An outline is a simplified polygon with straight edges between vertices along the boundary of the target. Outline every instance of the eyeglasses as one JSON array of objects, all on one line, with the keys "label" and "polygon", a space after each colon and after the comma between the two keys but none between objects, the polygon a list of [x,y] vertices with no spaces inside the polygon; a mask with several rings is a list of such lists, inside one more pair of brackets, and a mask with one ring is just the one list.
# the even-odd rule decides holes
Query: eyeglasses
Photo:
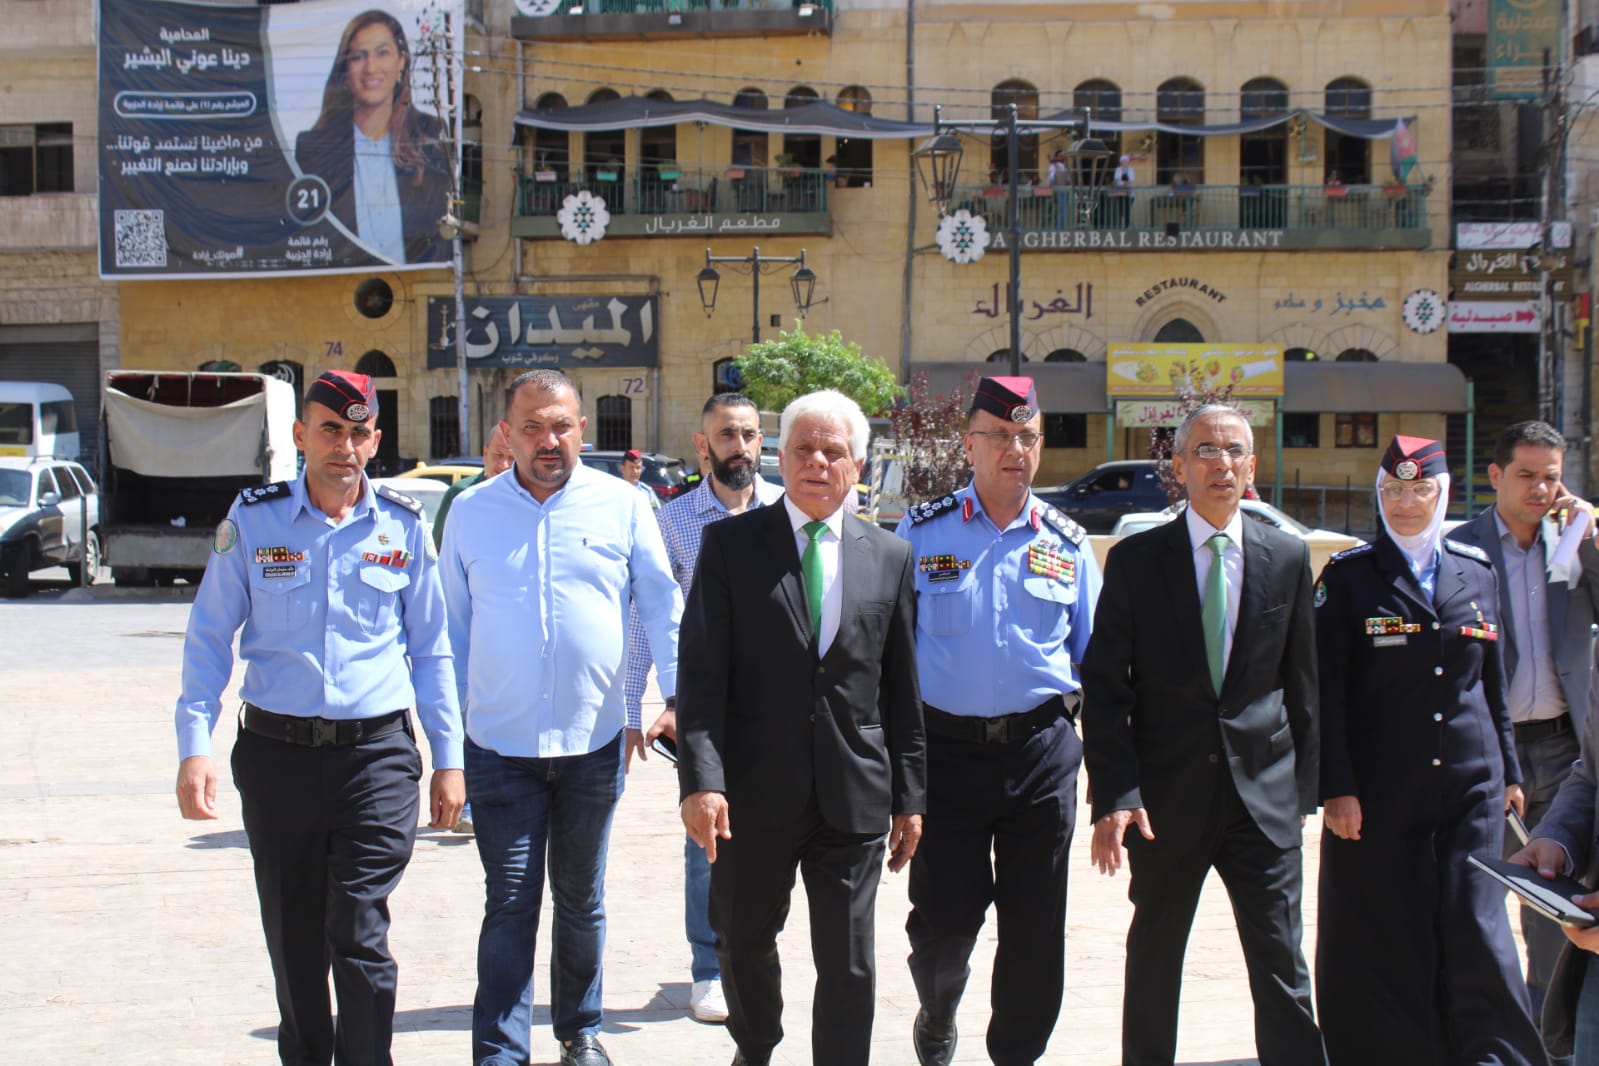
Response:
[{"label": "eyeglasses", "polygon": [[1250,449],[1240,444],[1233,444],[1224,448],[1213,444],[1201,444],[1190,450],[1192,454],[1203,460],[1214,461],[1225,457],[1234,462],[1240,461],[1250,455]]},{"label": "eyeglasses", "polygon": [[1408,495],[1421,502],[1428,502],[1438,495],[1439,490],[1436,483],[1429,481],[1419,481],[1409,484],[1392,481],[1386,481],[1380,491],[1384,500],[1388,502],[1397,502]]},{"label": "eyeglasses", "polygon": [[1039,443],[1042,438],[1040,433],[1029,431],[1013,434],[998,430],[994,431],[969,431],[970,435],[986,438],[992,445],[1001,450],[1007,450],[1013,442],[1019,443],[1024,451],[1029,451]]}]

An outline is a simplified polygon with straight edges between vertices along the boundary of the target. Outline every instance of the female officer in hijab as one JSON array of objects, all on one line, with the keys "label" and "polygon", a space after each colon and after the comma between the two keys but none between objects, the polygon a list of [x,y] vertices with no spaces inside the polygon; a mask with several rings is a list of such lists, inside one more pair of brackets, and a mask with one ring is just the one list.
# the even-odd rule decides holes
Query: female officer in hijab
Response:
[{"label": "female officer in hijab", "polygon": [[1318,1008],[1331,1066],[1402,1062],[1414,1066],[1545,1063],[1498,884],[1467,863],[1467,854],[1499,857],[1507,805],[1523,806],[1498,642],[1496,577],[1486,553],[1440,535],[1451,481],[1439,442],[1400,435],[1389,445],[1376,479],[1381,531],[1375,542],[1333,556],[1315,591],[1322,730],[1320,770],[1325,829],[1321,845],[1317,971]]}]

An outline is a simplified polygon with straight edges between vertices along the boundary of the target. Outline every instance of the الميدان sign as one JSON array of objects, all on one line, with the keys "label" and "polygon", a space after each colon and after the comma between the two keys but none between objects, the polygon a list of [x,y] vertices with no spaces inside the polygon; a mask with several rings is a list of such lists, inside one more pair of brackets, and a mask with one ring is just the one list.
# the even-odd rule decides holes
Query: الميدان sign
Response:
[{"label": "\u0627\u0644\u0645\u064a\u062f\u0627\u0646 sign", "polygon": [[[429,48],[445,18],[464,36],[463,0],[306,0],[302,3],[250,6],[142,0],[117,0],[99,4],[99,140],[100,276],[107,278],[204,278],[436,268],[451,263],[451,245],[438,233],[456,165],[446,124],[434,102],[435,62]],[[461,74],[440,58],[441,79]]]},{"label": "\u0627\u0644\u0645\u064a\u062f\u0627\u0646 sign", "polygon": [[[658,296],[492,296],[465,300],[465,353],[470,368],[512,368],[655,367],[659,365]],[[454,297],[429,297],[427,307],[428,335],[427,368],[438,369],[456,366]]]}]

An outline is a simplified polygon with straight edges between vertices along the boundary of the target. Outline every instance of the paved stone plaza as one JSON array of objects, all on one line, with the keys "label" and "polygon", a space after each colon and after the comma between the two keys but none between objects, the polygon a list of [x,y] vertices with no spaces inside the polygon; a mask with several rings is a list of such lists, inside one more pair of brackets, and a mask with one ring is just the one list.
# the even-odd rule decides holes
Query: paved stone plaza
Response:
[{"label": "paved stone plaza", "polygon": [[[95,1061],[123,1064],[265,1064],[275,1062],[275,1009],[238,804],[225,763],[236,725],[227,714],[215,734],[222,775],[218,823],[183,822],[172,796],[176,750],[171,721],[188,606],[49,592],[0,604],[0,700],[6,731],[0,765],[0,1061],[23,1063]],[[688,1018],[688,950],[682,935],[681,848],[674,774],[659,758],[632,770],[613,836],[609,876],[604,1043],[619,1066],[720,1066],[732,1060],[733,1046],[723,1029]],[[476,940],[483,896],[481,869],[470,838],[422,830],[406,879],[393,899],[393,948],[401,966],[395,1059],[400,1064],[468,1063]],[[1088,822],[1082,813],[1073,845],[1066,1002],[1045,1063],[1105,1066],[1117,1062],[1124,937],[1130,913],[1125,876],[1103,879],[1088,863]],[[1250,1000],[1226,896],[1211,878],[1187,957],[1179,1061],[1190,1065],[1253,1062]],[[873,1062],[882,1066],[915,1064],[909,1033],[917,1004],[905,963],[906,878],[885,872],[878,904],[878,1003]],[[797,888],[795,909],[783,940],[788,1034],[773,1063],[809,1064],[811,969],[802,889]],[[991,936],[980,941],[960,1025],[959,1063],[983,1064]],[[537,972],[534,1063],[555,1063],[559,1057],[548,1027],[546,964]],[[1317,822],[1307,828],[1307,955],[1313,951]]]}]

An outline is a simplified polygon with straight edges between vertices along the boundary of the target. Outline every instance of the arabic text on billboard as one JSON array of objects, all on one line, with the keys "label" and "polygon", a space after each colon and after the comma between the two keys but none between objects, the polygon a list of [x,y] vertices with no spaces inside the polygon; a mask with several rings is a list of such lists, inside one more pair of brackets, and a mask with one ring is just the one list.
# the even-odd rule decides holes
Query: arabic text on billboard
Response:
[{"label": "arabic text on billboard", "polygon": [[1193,344],[1112,344],[1107,357],[1107,394],[1113,397],[1152,396],[1172,397],[1187,390],[1199,394],[1230,388],[1233,398],[1282,396],[1284,381],[1282,349],[1278,346],[1259,344]]},{"label": "arabic text on billboard", "polygon": [[[600,296],[572,297],[484,297],[465,300],[465,354],[470,368],[503,368],[654,367],[659,365],[658,298],[653,296]],[[428,369],[456,366],[455,302],[451,297],[428,298]]]},{"label": "arabic text on billboard", "polygon": [[102,277],[125,279],[328,273],[437,267],[450,263],[450,245],[438,234],[455,166],[446,120],[436,102],[454,65],[435,46],[443,19],[460,32],[462,0],[318,0],[266,6],[226,6],[147,0],[121,0],[100,5],[99,104],[100,265]]},{"label": "arabic text on billboard", "polygon": [[1543,95],[1544,63],[1559,64],[1559,37],[1562,14],[1561,0],[1490,0],[1488,15],[1488,75],[1491,94],[1500,99],[1537,99]]}]

